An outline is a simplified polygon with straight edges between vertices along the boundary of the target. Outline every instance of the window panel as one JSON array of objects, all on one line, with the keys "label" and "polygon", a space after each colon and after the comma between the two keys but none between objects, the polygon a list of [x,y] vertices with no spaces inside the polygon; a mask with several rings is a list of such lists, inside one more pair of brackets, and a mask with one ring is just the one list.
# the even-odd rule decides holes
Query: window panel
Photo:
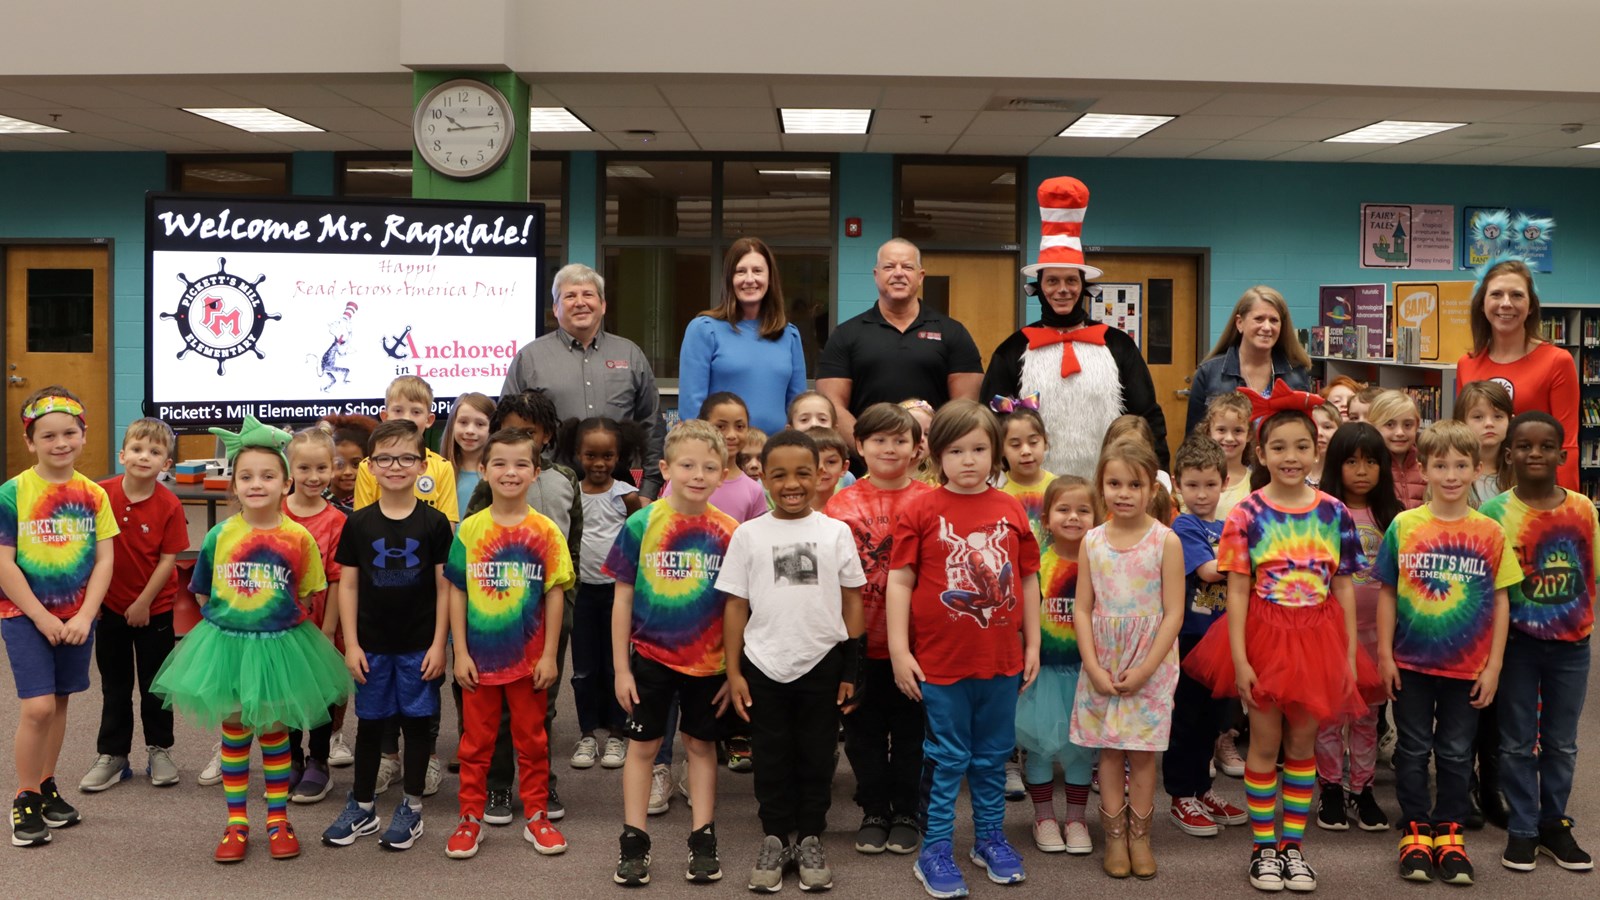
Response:
[{"label": "window panel", "polygon": [[814,238],[824,243],[832,240],[832,181],[831,164],[827,162],[763,162],[729,161],[723,165],[723,237],[754,236],[770,241],[792,238]]},{"label": "window panel", "polygon": [[992,246],[1018,243],[1016,167],[1008,165],[906,164],[900,167],[898,235],[919,244]]},{"label": "window panel", "polygon": [[606,165],[605,234],[610,237],[712,237],[713,164],[709,161],[691,161],[639,159],[610,161]]},{"label": "window panel", "polygon": [[678,357],[687,324],[710,305],[709,285],[720,276],[720,258],[714,271],[709,248],[610,247],[606,250],[604,268],[607,302],[606,329],[638,344],[650,360],[656,378],[678,378]]},{"label": "window panel", "polygon": [[61,353],[94,353],[94,269],[66,269],[32,268],[27,270],[27,299],[26,344],[28,352]]},{"label": "window panel", "polygon": [[181,192],[278,195],[290,193],[288,162],[282,160],[220,159],[176,160],[176,189]]}]

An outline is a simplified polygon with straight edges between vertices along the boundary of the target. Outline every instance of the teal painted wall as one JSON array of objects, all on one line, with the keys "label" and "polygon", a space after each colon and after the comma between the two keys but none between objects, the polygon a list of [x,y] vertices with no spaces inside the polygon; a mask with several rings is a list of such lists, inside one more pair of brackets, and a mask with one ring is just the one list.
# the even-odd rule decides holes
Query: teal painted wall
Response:
[{"label": "teal painted wall", "polygon": [[[894,236],[893,183],[893,156],[884,154],[846,154],[839,159],[838,184],[839,208],[837,212],[838,232],[836,237],[838,268],[836,321],[842,322],[865,311],[877,300],[872,278],[878,246]],[[859,238],[845,237],[845,221],[852,217],[862,218],[863,232]]]},{"label": "teal painted wall", "polygon": [[566,167],[567,196],[563,210],[567,231],[566,258],[568,263],[581,263],[595,268],[598,258],[599,224],[597,154],[589,151],[571,153]]}]

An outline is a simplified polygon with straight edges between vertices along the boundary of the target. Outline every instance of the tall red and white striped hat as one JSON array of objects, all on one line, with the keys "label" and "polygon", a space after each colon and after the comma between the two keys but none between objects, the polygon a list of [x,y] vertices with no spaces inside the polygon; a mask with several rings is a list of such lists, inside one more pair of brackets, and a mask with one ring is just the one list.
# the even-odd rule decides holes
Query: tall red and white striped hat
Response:
[{"label": "tall red and white striped hat", "polygon": [[1081,234],[1090,194],[1086,185],[1076,178],[1065,176],[1047,179],[1040,184],[1038,190],[1041,218],[1041,237],[1038,261],[1021,269],[1026,277],[1034,277],[1045,268],[1075,268],[1081,270],[1086,281],[1103,275],[1102,270],[1084,263]]}]

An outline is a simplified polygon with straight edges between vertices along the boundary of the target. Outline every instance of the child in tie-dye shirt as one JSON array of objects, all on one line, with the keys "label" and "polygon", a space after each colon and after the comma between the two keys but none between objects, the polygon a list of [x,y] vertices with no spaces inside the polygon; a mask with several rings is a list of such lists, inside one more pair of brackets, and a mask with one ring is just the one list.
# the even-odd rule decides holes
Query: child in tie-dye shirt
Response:
[{"label": "child in tie-dye shirt", "polygon": [[496,744],[503,704],[510,707],[512,737],[516,750],[526,824],[524,836],[540,854],[555,855],[567,850],[565,838],[551,823],[548,814],[548,737],[544,723],[549,689],[559,678],[556,659],[566,593],[576,581],[568,549],[555,523],[526,505],[526,490],[539,476],[538,452],[532,432],[503,428],[486,441],[482,480],[494,492],[491,506],[464,521],[451,547],[444,574],[451,585],[451,628],[455,643],[455,677],[464,689],[461,758],[460,823],[447,844],[447,856],[460,859],[474,857],[481,842],[489,763]]},{"label": "child in tie-dye shirt", "polygon": [[687,880],[706,883],[721,878],[714,828],[717,718],[728,707],[723,646],[723,594],[714,587],[736,521],[708,503],[727,467],[728,453],[721,434],[704,420],[687,420],[674,427],[665,440],[660,472],[672,487],[671,494],[629,516],[607,559],[603,572],[616,579],[612,634],[617,699],[629,716],[626,726],[632,745],[624,766],[624,827],[615,882],[633,887],[649,881],[650,838],[645,832],[652,764],[665,731],[668,710],[675,696],[680,708],[679,728],[689,760],[689,786],[693,816]]},{"label": "child in tie-dye shirt", "polygon": [[1056,476],[1041,467],[1050,445],[1040,414],[1033,408],[1013,405],[1019,401],[997,397],[990,405],[998,411],[1007,409],[1002,420],[1004,477],[998,486],[1001,490],[1017,498],[1027,515],[1039,545],[1044,547],[1050,544],[1050,534],[1044,522],[1044,497],[1046,490]]},{"label": "child in tie-dye shirt", "polygon": [[14,747],[19,789],[13,800],[13,846],[41,846],[51,840],[50,828],[68,827],[81,819],[79,813],[60,796],[53,774],[61,749],[69,696],[87,689],[95,620],[112,576],[113,538],[120,533],[103,488],[74,470],[85,443],[84,409],[78,398],[64,388],[53,385],[33,394],[23,404],[21,415],[26,444],[38,463],[0,486],[0,628],[20,702],[20,722]]}]

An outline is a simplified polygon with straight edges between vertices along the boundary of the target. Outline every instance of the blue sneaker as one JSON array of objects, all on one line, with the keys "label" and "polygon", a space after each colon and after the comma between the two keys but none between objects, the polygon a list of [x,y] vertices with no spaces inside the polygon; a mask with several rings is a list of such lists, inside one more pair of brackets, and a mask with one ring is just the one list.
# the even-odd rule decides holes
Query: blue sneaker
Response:
[{"label": "blue sneaker", "polygon": [[380,837],[380,846],[390,851],[402,851],[410,848],[423,832],[423,823],[420,811],[416,810],[403,798],[398,806],[387,828]]},{"label": "blue sneaker", "polygon": [[351,793],[348,797],[346,806],[342,809],[335,822],[324,831],[321,841],[328,846],[349,846],[359,837],[376,833],[379,828],[379,822],[374,812],[362,809]]},{"label": "blue sneaker", "polygon": [[1011,884],[1023,882],[1026,877],[1020,856],[997,827],[980,834],[969,855],[972,862],[986,869],[989,880],[999,884]]},{"label": "blue sneaker", "polygon": [[940,840],[924,846],[913,868],[914,873],[930,896],[941,899],[966,897],[970,894],[967,885],[953,858],[953,850],[951,840]]}]

